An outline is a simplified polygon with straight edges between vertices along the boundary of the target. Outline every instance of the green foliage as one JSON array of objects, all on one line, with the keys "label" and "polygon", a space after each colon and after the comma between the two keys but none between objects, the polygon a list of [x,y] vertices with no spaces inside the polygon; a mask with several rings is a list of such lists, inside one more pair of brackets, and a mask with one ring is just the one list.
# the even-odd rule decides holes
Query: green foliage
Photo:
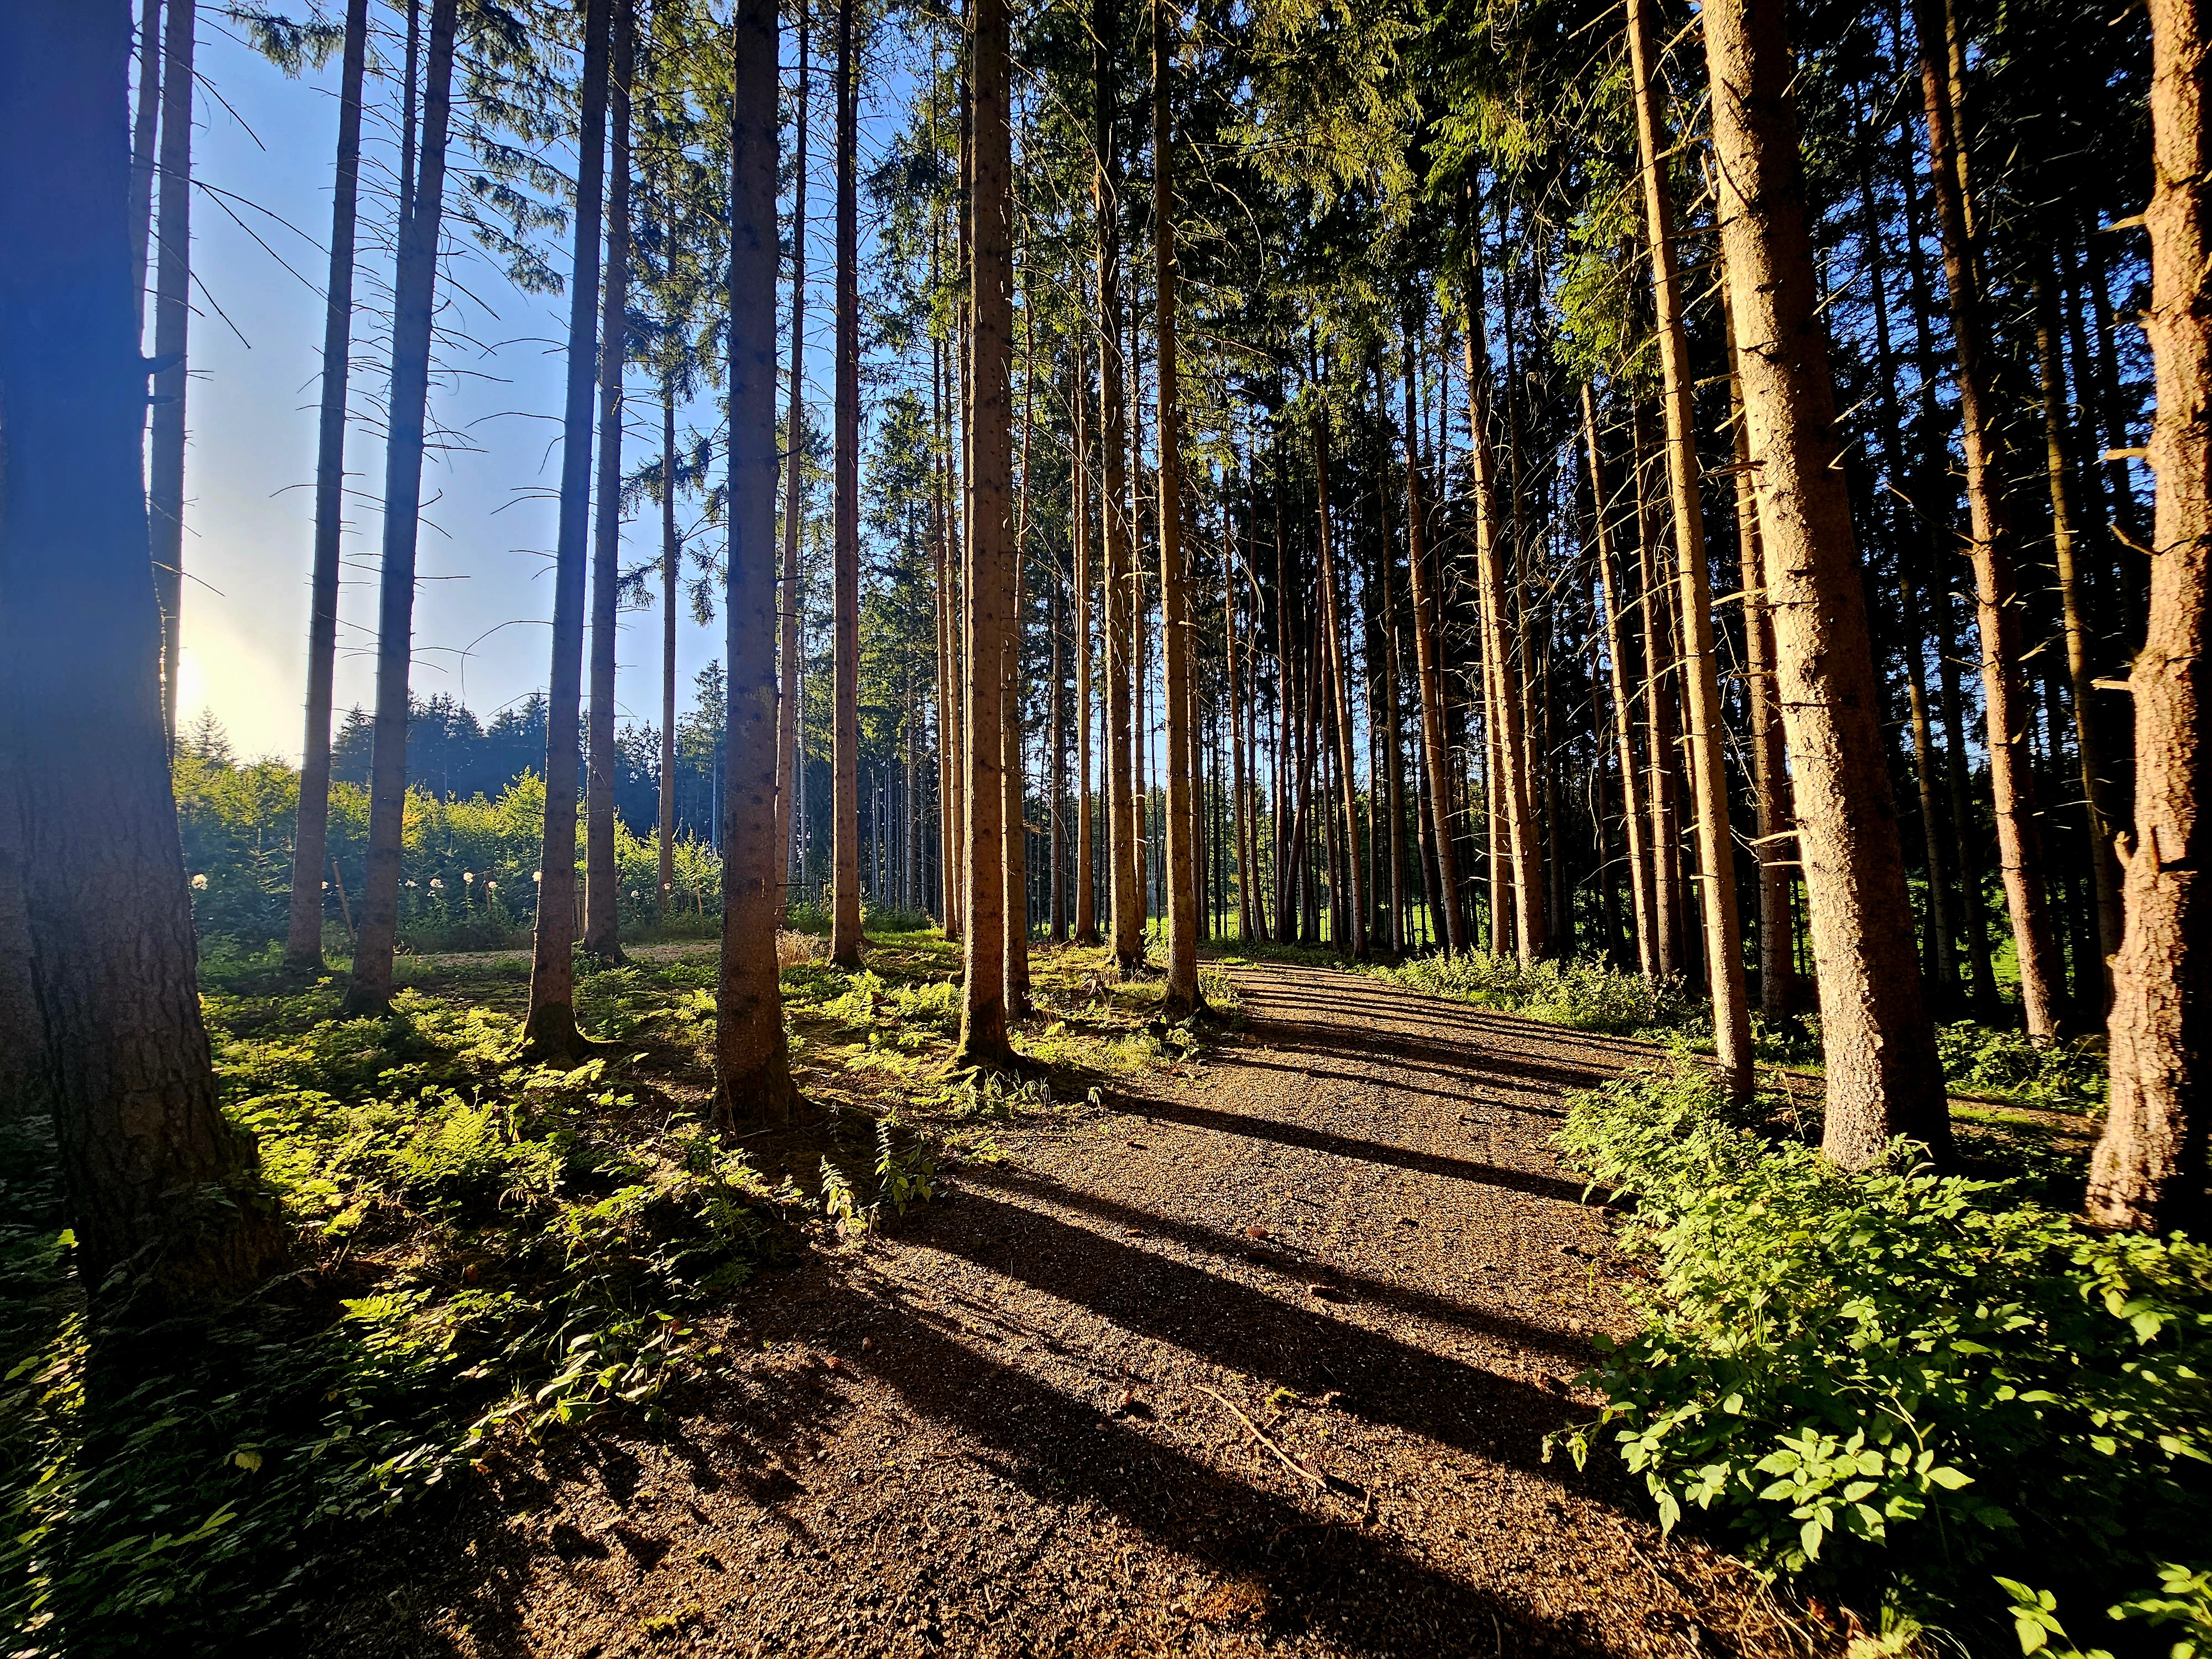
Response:
[{"label": "green foliage", "polygon": [[2058,1110],[2086,1110],[2103,1106],[2108,1067],[2101,1043],[2093,1039],[2038,1042],[2018,1032],[1962,1022],[1937,1028],[1937,1049],[1947,1079],[1954,1090]]},{"label": "green foliage", "polygon": [[[2159,1588],[2137,1589],[2106,1609],[2112,1620],[2139,1620],[2151,1626],[2179,1627],[2184,1633],[2167,1648],[2167,1659],[2212,1659],[2212,1570],[2163,1562],[2158,1565]],[[2051,1592],[1999,1576],[1994,1581],[2008,1598],[2014,1630],[2023,1655],[2045,1654],[2048,1659],[2113,1659],[2106,1649],[2081,1650],[2073,1645],[2057,1616],[2057,1600]]]},{"label": "green foliage", "polygon": [[[1985,1598],[1989,1570],[2007,1565],[2107,1595],[2140,1579],[2159,1552],[2212,1524],[2212,1250],[2189,1239],[2095,1235],[2023,1196],[2015,1183],[1939,1176],[1911,1164],[1906,1146],[1886,1167],[1847,1176],[1802,1141],[1766,1139],[1749,1112],[1731,1109],[1705,1071],[1686,1063],[1671,1076],[1632,1075],[1575,1100],[1559,1144],[1595,1185],[1635,1197],[1632,1243],[1654,1255],[1658,1285],[1640,1336],[1605,1353],[1589,1378],[1607,1394],[1601,1430],[1647,1483],[1668,1528],[1692,1508],[1711,1515],[1766,1568],[1883,1582],[1909,1595]],[[1586,1454],[1591,1430],[1567,1437],[1577,1460]]]},{"label": "green foliage", "polygon": [[1525,964],[1511,955],[1473,954],[1420,956],[1381,974],[1413,988],[1583,1030],[1622,1034],[1680,1025],[1690,1019],[1695,1006],[1679,981],[1653,982],[1589,962],[1544,960]]}]

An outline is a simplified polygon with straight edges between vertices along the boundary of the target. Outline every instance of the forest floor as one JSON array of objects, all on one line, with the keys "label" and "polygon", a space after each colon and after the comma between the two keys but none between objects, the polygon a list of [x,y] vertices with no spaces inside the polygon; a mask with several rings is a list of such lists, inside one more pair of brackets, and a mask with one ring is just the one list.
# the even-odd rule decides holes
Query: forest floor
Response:
[{"label": "forest floor", "polygon": [[1661,1538],[1650,1504],[1616,1460],[1546,1458],[1545,1436],[1595,1414],[1596,1396],[1576,1386],[1594,1334],[1635,1328],[1624,1292],[1640,1275],[1549,1149],[1567,1094],[1664,1058],[1664,1049],[1469,1007],[1348,972],[1274,962],[1233,969],[1243,1018],[1172,1063],[1112,1074],[1080,1104],[1012,1118],[927,1201],[843,1248],[813,1248],[732,1292],[703,1323],[726,1358],[666,1399],[658,1425],[630,1419],[489,1456],[458,1499],[404,1513],[307,1618],[305,1650],[341,1656],[724,1654],[1765,1655],[1839,1652],[1850,1632],[1771,1595],[1741,1563],[1689,1537]]}]

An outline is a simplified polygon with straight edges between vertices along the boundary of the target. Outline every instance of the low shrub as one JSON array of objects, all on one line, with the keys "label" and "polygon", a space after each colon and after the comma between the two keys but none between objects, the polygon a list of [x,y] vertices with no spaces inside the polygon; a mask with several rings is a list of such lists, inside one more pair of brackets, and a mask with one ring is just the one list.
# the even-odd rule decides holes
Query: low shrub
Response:
[{"label": "low shrub", "polygon": [[2107,1062],[2101,1042],[2089,1038],[2038,1042],[2020,1032],[1962,1022],[1937,1028],[1937,1050],[1948,1083],[1955,1091],[2057,1110],[2088,1110],[2103,1107],[2106,1096]]},{"label": "low shrub", "polygon": [[1565,1437],[1578,1462],[1595,1440],[1610,1440],[1646,1482],[1666,1527],[1702,1510],[1771,1571],[1820,1574],[1848,1589],[1923,1605],[1954,1602],[1963,1619],[1986,1627],[2001,1619],[1992,1574],[2058,1587],[2070,1601],[2094,1605],[2148,1583],[2177,1540],[2212,1533],[2212,1249],[2182,1237],[2099,1236],[2024,1196],[2017,1184],[1931,1174],[1904,1145],[1884,1167],[1846,1175],[1796,1138],[1767,1139],[1755,1111],[1731,1109],[1704,1068],[1684,1063],[1674,1074],[1629,1076],[1573,1101],[1559,1145],[1595,1185],[1635,1199],[1629,1242],[1653,1256],[1657,1279],[1640,1335],[1603,1353],[1589,1378],[1608,1398],[1599,1424]]},{"label": "low shrub", "polygon": [[1650,981],[1586,960],[1545,960],[1525,963],[1512,956],[1467,953],[1418,957],[1394,968],[1378,970],[1385,976],[1410,988],[1579,1029],[1620,1035],[1686,1024],[1696,1006],[1680,980]]}]

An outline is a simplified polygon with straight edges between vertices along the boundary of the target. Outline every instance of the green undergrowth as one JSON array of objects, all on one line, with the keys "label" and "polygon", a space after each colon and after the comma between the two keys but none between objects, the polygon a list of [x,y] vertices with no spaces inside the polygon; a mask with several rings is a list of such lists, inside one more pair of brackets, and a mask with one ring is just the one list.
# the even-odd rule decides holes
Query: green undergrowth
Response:
[{"label": "green undergrowth", "polygon": [[[2146,1619],[2178,1596],[2211,1614],[2197,1571],[2212,1532],[2212,1249],[2188,1238],[2094,1234],[2039,1199],[2037,1169],[1993,1181],[1935,1174],[1903,1143],[1881,1168],[1847,1175],[1824,1158],[1779,1098],[1732,1109],[1702,1068],[1685,1062],[1670,1073],[1633,1074],[1573,1100],[1559,1146],[1595,1187],[1633,1200],[1626,1240],[1654,1269],[1642,1333],[1625,1345],[1605,1344],[1589,1380],[1607,1395],[1599,1422],[1561,1437],[1576,1462],[1609,1444],[1644,1478],[1666,1527],[1699,1515],[1765,1570],[1817,1584],[1863,1608],[1881,1607],[1893,1633],[1922,1624],[1948,1629],[1976,1653],[2011,1648],[2012,1582],[2051,1619],[2114,1608],[2120,1650],[2153,1651]],[[2195,1590],[2159,1590],[2162,1573]]]},{"label": "green undergrowth", "polygon": [[256,1138],[263,1176],[294,1226],[295,1273],[220,1317],[147,1335],[91,1330],[71,1270],[51,1134],[0,1128],[0,1620],[11,1656],[213,1651],[283,1627],[333,1553],[358,1545],[366,1524],[553,1437],[659,1417],[672,1390],[713,1370],[720,1322],[753,1274],[806,1250],[843,1253],[910,1206],[933,1200],[958,1162],[994,1160],[1008,1127],[1090,1109],[1111,1077],[1188,1058],[1198,1036],[1158,1022],[1158,981],[1111,975],[1098,951],[1037,951],[1032,963],[1038,1013],[1015,1036],[1031,1063],[1017,1078],[945,1073],[959,1023],[959,948],[930,930],[871,936],[861,970],[834,969],[803,939],[791,944],[781,978],[795,1078],[822,1119],[815,1127],[725,1143],[709,1129],[717,962],[712,951],[610,967],[580,963],[576,1011],[599,1051],[580,1066],[548,1069],[517,1060],[527,964],[418,959],[388,1018],[345,1019],[337,978],[300,992],[260,962],[215,962],[202,995],[228,1115]]}]

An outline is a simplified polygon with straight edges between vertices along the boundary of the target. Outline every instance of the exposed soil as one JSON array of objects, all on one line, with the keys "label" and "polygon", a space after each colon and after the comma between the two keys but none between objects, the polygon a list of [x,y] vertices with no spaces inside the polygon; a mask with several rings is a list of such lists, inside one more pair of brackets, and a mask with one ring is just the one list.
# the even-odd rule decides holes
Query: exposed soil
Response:
[{"label": "exposed soil", "polygon": [[916,1209],[861,1249],[765,1274],[732,1297],[716,1373],[672,1401],[666,1423],[602,1425],[528,1467],[503,1457],[441,1516],[417,1510],[300,1636],[328,1655],[919,1654],[1758,1655],[1832,1650],[1841,1633],[1790,1617],[1741,1565],[1696,1542],[1661,1540],[1648,1503],[1613,1459],[1544,1459],[1543,1437],[1594,1412],[1575,1385],[1591,1333],[1632,1328],[1620,1291],[1636,1274],[1547,1147],[1566,1094],[1654,1056],[1653,1049],[1427,998],[1353,974],[1273,964],[1237,970],[1250,1021],[1181,1072],[1139,1079],[1096,1109],[1001,1132],[1004,1162],[963,1165],[950,1196]]}]

